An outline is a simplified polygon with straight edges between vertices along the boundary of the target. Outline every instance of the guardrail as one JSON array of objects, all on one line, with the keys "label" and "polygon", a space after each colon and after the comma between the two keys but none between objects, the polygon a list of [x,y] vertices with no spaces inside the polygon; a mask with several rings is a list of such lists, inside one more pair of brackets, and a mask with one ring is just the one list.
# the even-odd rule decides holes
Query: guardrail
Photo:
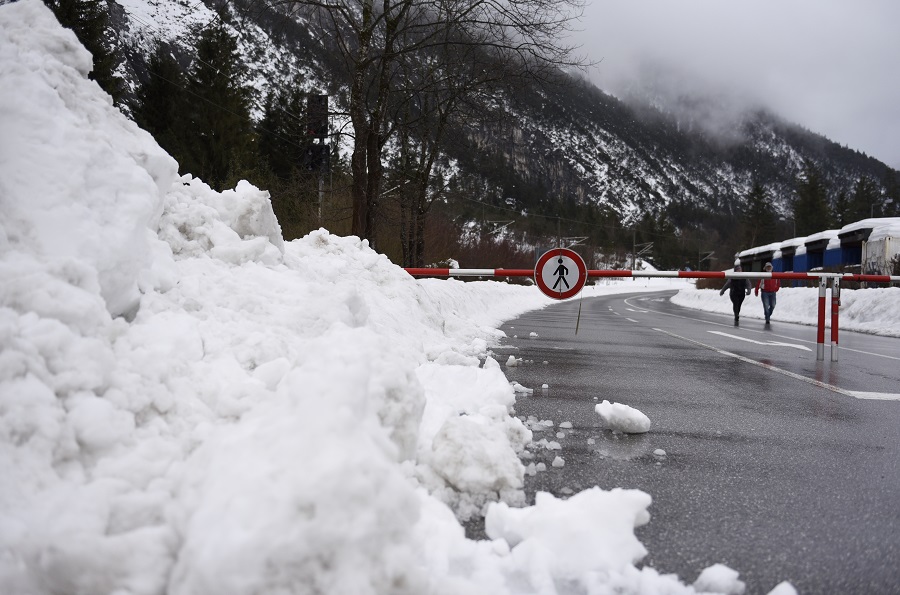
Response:
[{"label": "guardrail", "polygon": [[[638,271],[613,269],[611,270],[587,270],[587,278],[635,278],[642,277],[665,278],[734,279],[753,279],[818,280],[819,285],[817,332],[817,361],[824,360],[825,323],[826,307],[826,289],[831,279],[832,296],[831,301],[831,361],[838,361],[839,338],[838,333],[839,324],[840,288],[841,281],[854,281],[872,283],[900,283],[900,276],[829,273],[758,272],[712,271]],[[535,277],[536,271],[529,269],[461,269],[439,268],[405,268],[409,274],[418,277]]]},{"label": "guardrail", "polygon": [[[883,283],[900,282],[900,276],[841,273],[747,272],[719,271],[639,271],[612,269],[608,270],[587,270],[588,278],[632,278],[644,277],[667,278],[733,278],[762,279],[769,278],[795,280],[805,280],[825,278],[836,278],[848,281]],[[461,269],[439,268],[404,268],[412,276],[423,277],[534,277],[536,272],[532,269]]]}]

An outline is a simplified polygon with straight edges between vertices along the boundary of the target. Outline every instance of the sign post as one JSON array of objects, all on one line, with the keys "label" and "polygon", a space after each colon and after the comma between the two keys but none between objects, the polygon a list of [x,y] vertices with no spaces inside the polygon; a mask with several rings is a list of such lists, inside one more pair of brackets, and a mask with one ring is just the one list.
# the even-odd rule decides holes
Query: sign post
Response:
[{"label": "sign post", "polygon": [[535,280],[542,293],[554,299],[567,299],[576,295],[581,291],[587,281],[587,268],[582,258],[578,253],[566,248],[555,248],[544,253],[538,260],[534,270]]}]

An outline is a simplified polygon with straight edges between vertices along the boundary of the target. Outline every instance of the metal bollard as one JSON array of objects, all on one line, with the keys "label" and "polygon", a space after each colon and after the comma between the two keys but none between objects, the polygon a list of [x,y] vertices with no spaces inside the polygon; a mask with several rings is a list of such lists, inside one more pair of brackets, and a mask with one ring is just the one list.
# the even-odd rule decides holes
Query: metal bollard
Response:
[{"label": "metal bollard", "polygon": [[827,277],[820,277],[819,282],[818,313],[817,336],[817,361],[824,361],[824,347],[825,325],[825,308]]},{"label": "metal bollard", "polygon": [[832,286],[831,331],[831,362],[838,362],[838,324],[840,301],[840,280],[834,277]]}]

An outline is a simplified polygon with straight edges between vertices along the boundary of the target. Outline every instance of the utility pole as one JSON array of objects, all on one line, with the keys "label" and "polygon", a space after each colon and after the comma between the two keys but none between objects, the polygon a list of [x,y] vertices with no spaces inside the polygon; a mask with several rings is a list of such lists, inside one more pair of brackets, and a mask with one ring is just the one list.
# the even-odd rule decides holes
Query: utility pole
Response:
[{"label": "utility pole", "polygon": [[631,270],[634,271],[635,267],[635,263],[636,259],[635,255],[636,249],[636,231],[633,227],[633,236],[632,257],[632,261]]},{"label": "utility pole", "polygon": [[636,235],[633,229],[633,238],[632,261],[632,266],[631,270],[634,271],[636,266],[636,257],[641,256],[647,253],[651,250],[653,246],[653,242],[649,242],[638,244],[636,242]]},{"label": "utility pole", "polygon": [[330,157],[329,146],[325,141],[328,134],[329,96],[318,94],[307,96],[307,135],[313,139],[317,139],[319,143],[309,144],[310,158],[309,168],[316,170],[318,175],[318,222],[321,227],[323,222],[324,184],[325,172],[330,166]]}]

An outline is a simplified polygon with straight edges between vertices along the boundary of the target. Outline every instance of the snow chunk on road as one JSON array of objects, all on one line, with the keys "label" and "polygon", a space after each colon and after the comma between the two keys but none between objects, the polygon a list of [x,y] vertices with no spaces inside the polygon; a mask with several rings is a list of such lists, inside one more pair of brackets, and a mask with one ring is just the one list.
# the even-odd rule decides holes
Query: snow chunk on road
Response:
[{"label": "snow chunk on road", "polygon": [[529,394],[533,394],[534,390],[526,387],[515,381],[512,381],[510,384],[516,393]]},{"label": "snow chunk on road", "polygon": [[711,592],[720,593],[728,595],[741,595],[745,592],[746,586],[744,582],[738,580],[739,573],[725,565],[717,563],[704,569],[693,586],[700,592]]},{"label": "snow chunk on road", "polygon": [[616,572],[642,559],[647,551],[634,534],[634,529],[649,521],[650,496],[638,490],[614,489],[608,492],[596,487],[581,492],[564,501],[546,492],[537,492],[534,506],[516,509],[500,503],[490,505],[485,519],[485,530],[490,539],[504,539],[509,545],[515,558],[524,561],[540,561],[562,576],[575,577],[587,572]]},{"label": "snow chunk on road", "polygon": [[798,595],[796,590],[789,581],[784,581],[778,584],[773,590],[768,593],[768,595]]},{"label": "snow chunk on road", "polygon": [[595,406],[595,410],[601,417],[606,426],[611,430],[626,433],[644,433],[648,432],[651,426],[651,422],[649,418],[640,411],[627,405],[619,403],[611,403],[606,399],[603,402]]}]

